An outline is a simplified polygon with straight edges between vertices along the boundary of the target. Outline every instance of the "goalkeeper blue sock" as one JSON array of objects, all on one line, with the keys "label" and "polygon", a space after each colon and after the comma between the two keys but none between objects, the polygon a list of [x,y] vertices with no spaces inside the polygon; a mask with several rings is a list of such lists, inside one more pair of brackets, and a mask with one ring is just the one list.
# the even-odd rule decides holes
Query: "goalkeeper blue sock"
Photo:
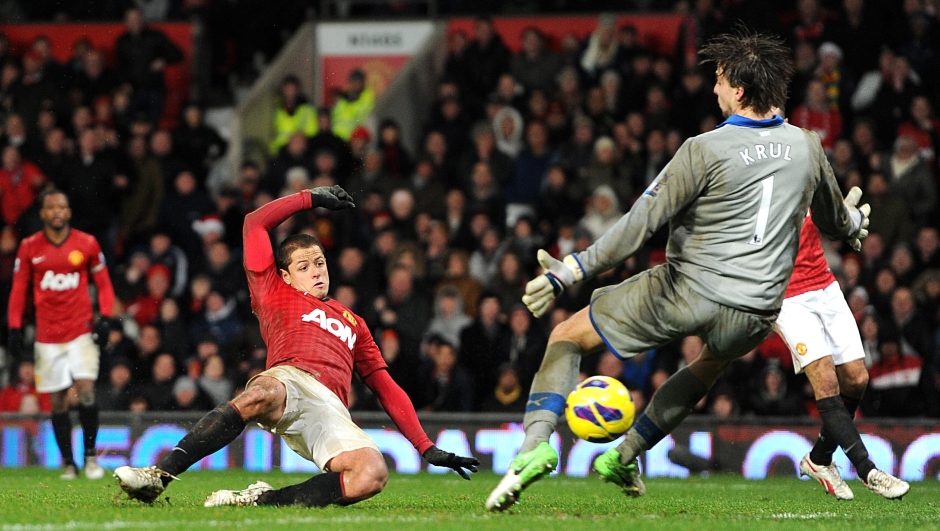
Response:
[{"label": "goalkeeper blue sock", "polygon": [[583,353],[575,343],[568,341],[556,341],[548,345],[540,367],[533,379],[523,421],[525,437],[519,453],[523,453],[532,450],[542,442],[548,441],[556,426],[558,417],[564,412],[566,397],[577,384],[578,370]]},{"label": "goalkeeper blue sock", "polygon": [[631,462],[641,453],[653,447],[677,426],[691,412],[694,407],[708,392],[708,386],[694,375],[686,366],[667,379],[653,395],[644,413],[640,415],[628,432],[624,440],[617,448],[622,463],[627,464]]}]

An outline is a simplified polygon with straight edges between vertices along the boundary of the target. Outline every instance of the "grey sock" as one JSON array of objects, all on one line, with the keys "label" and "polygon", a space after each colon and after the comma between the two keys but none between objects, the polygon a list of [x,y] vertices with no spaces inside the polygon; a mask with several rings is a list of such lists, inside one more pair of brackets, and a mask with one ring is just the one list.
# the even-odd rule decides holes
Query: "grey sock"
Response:
[{"label": "grey sock", "polygon": [[556,426],[558,417],[563,413],[567,396],[577,383],[580,362],[583,353],[576,344],[568,341],[557,341],[549,344],[539,370],[534,377],[530,392],[523,423],[526,434],[520,453],[531,450],[542,442],[548,441]]},{"label": "grey sock", "polygon": [[671,376],[654,394],[644,413],[640,415],[628,432],[625,439],[617,448],[620,453],[622,463],[629,463],[642,452],[650,449],[675,428],[692,410],[696,403],[708,393],[708,387],[685,367]]}]

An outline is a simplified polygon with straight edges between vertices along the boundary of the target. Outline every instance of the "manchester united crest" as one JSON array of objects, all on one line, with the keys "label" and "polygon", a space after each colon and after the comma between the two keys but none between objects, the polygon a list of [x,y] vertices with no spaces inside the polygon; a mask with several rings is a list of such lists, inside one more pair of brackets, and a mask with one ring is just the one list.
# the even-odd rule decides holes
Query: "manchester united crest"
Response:
[{"label": "manchester united crest", "polygon": [[806,344],[801,342],[796,345],[795,349],[798,355],[802,356],[805,355],[808,349]]},{"label": "manchester united crest", "polygon": [[84,256],[82,252],[78,250],[72,250],[68,255],[68,262],[74,266],[80,266],[84,261]]},{"label": "manchester united crest", "polygon": [[348,310],[344,310],[343,313],[343,317],[354,327],[358,325],[358,323],[355,317]]}]

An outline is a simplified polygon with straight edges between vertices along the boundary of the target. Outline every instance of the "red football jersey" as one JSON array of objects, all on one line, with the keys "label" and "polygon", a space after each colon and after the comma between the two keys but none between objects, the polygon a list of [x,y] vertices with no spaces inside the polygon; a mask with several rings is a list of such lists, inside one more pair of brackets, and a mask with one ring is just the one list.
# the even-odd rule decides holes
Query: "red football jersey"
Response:
[{"label": "red football jersey", "polygon": [[31,282],[36,315],[36,341],[43,343],[65,343],[93,330],[93,308],[88,286],[89,273],[94,275],[99,294],[99,304],[101,313],[110,317],[114,298],[112,286],[108,278],[103,254],[97,240],[89,234],[72,228],[63,243],[57,246],[48,240],[43,230],[24,239],[20,245],[14,267],[14,275],[9,304],[8,320],[10,328],[21,328],[27,288]]},{"label": "red football jersey", "polygon": [[346,406],[353,370],[364,380],[372,373],[387,366],[363,319],[334,299],[322,300],[294,288],[285,282],[278,272],[267,231],[288,216],[309,207],[309,194],[296,194],[265,205],[246,219],[244,230],[245,242],[245,265],[251,296],[252,308],[258,317],[263,339],[268,348],[266,367],[289,365],[308,372],[338,396]]},{"label": "red football jersey", "polygon": [[808,211],[801,232],[798,251],[793,272],[784,297],[789,298],[800,294],[825,288],[836,280],[829,267],[824,255],[818,230]]}]

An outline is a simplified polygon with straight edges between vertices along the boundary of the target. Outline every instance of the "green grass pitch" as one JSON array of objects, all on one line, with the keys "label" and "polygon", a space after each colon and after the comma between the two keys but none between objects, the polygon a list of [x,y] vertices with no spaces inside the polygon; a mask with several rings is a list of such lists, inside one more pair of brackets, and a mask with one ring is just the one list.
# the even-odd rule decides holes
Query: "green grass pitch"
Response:
[{"label": "green grass pitch", "polygon": [[126,499],[113,480],[64,482],[57,478],[58,471],[35,468],[0,470],[0,531],[161,529],[165,530],[242,529],[345,530],[457,530],[486,529],[514,531],[589,530],[731,530],[735,529],[814,530],[839,530],[940,529],[940,481],[914,483],[911,492],[901,501],[886,501],[867,491],[859,481],[849,483],[857,495],[853,502],[839,502],[824,493],[817,484],[786,477],[753,482],[731,475],[686,479],[649,479],[647,496],[637,499],[626,498],[613,486],[602,483],[596,476],[585,478],[552,477],[534,485],[524,493],[520,504],[508,513],[490,514],[483,507],[483,500],[500,479],[493,473],[479,473],[469,483],[454,475],[392,475],[386,490],[376,498],[348,507],[330,507],[325,509],[249,507],[203,508],[202,503],[211,491],[222,488],[240,489],[261,478],[278,487],[302,481],[307,475],[235,471],[187,473],[170,487],[153,507]]}]

